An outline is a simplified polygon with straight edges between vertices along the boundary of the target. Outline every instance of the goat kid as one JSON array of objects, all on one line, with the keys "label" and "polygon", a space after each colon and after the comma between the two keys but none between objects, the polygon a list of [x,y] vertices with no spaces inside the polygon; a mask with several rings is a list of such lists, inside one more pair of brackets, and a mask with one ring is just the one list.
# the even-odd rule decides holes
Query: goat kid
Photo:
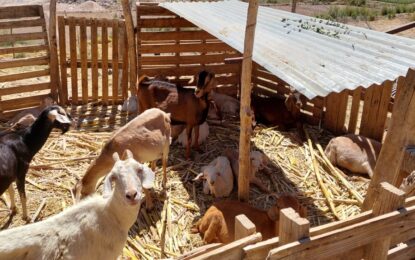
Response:
[{"label": "goat kid", "polygon": [[[149,168],[133,159],[132,151],[126,150],[127,159],[123,161],[119,158],[118,153],[114,153],[113,157],[116,162],[104,182],[104,197],[98,196],[91,197],[69,208],[58,214],[40,222],[7,230],[0,232],[0,259],[6,260],[23,259],[77,259],[81,260],[98,259],[116,259],[121,253],[127,239],[128,231],[135,222],[139,211],[143,196],[142,189],[151,189],[154,184],[154,174]],[[116,182],[112,192],[111,182]]]},{"label": "goat kid", "polygon": [[25,181],[25,177],[32,159],[35,155],[42,147],[46,141],[52,129],[56,128],[61,130],[63,134],[68,131],[71,124],[71,119],[64,109],[57,105],[53,105],[43,110],[43,111],[32,125],[26,128],[15,131],[11,130],[0,134],[0,166],[0,195],[4,193],[7,188],[10,196],[10,207],[12,214],[16,212],[16,208],[14,198],[14,190],[11,184],[16,181],[17,188],[19,193],[22,205],[22,213],[23,219],[28,220],[26,204]]},{"label": "goat kid", "polygon": [[[187,138],[186,157],[188,160],[190,157],[190,152],[192,133],[194,129],[195,133],[195,139],[199,140],[199,126],[205,122],[208,114],[209,106],[211,102],[210,96],[210,92],[215,88],[217,84],[214,73],[202,71],[195,77],[196,85],[196,90],[186,88],[178,87],[174,84],[168,82],[157,80],[150,80],[145,76],[139,79],[137,92],[139,104],[139,113],[152,107],[157,107],[171,114],[172,125],[186,125]],[[194,148],[199,151],[198,141],[196,142]]]},{"label": "goat kid", "polygon": [[[206,123],[208,122],[205,122],[199,126],[199,138],[196,142],[195,133],[194,131],[192,134],[192,145],[197,145],[194,143],[198,142],[198,146],[199,145],[205,142],[209,134],[209,125]],[[177,139],[176,142],[181,144],[185,147],[187,147],[187,134],[186,129],[183,129],[183,130]]]}]

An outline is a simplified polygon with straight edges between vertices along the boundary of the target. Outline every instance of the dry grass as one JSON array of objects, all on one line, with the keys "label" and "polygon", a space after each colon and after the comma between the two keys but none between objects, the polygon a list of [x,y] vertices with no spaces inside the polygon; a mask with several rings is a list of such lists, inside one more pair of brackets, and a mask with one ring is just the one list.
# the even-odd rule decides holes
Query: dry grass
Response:
[{"label": "dry grass", "polygon": [[[160,257],[160,240],[163,230],[163,222],[166,226],[165,250],[168,257],[175,257],[203,244],[199,235],[190,233],[190,229],[194,223],[215,200],[209,195],[203,194],[201,183],[196,183],[191,180],[199,173],[201,166],[205,165],[222,153],[225,148],[236,148],[239,140],[239,120],[229,118],[223,125],[210,124],[210,134],[207,142],[201,146],[203,153],[193,153],[193,160],[185,161],[184,156],[184,149],[177,145],[172,145],[169,161],[168,176],[168,201],[165,203],[161,190],[161,170],[157,170],[157,181],[154,194],[157,198],[154,210],[148,211],[143,207],[137,220],[130,232],[129,238],[123,253],[124,258],[152,259]],[[102,110],[99,118],[84,114],[97,113],[95,109],[88,107],[77,112],[90,122],[82,124],[81,130],[73,130],[64,135],[53,132],[44,147],[35,157],[28,172],[26,185],[28,200],[29,217],[36,212],[43,199],[46,199],[46,206],[39,212],[38,221],[63,210],[73,204],[71,190],[77,179],[83,175],[90,162],[98,155],[103,144],[111,134],[112,130],[127,120],[125,115],[115,115],[115,110],[110,108]],[[299,141],[296,132],[281,132],[271,128],[256,127],[251,148],[262,151],[270,158],[269,173],[259,172],[259,177],[274,194],[264,194],[252,186],[250,193],[250,204],[263,209],[270,207],[275,201],[274,195],[283,192],[296,193],[303,204],[307,205],[309,214],[308,218],[314,227],[335,220],[313,172],[310,151],[307,144]],[[313,149],[319,164],[321,178],[331,195],[330,199],[334,204],[336,212],[341,219],[358,214],[360,210],[357,201],[331,172],[324,163],[317,149]],[[20,203],[18,203],[18,214],[10,219],[4,203],[0,207],[0,225],[9,228],[22,225]],[[319,140],[324,147],[332,136],[328,133],[312,127],[307,127],[308,132]],[[346,178],[357,192],[364,196],[368,184],[368,180]],[[230,198],[237,198],[236,187]],[[112,127],[101,127],[112,122]],[[81,125],[82,119],[77,122]]]}]

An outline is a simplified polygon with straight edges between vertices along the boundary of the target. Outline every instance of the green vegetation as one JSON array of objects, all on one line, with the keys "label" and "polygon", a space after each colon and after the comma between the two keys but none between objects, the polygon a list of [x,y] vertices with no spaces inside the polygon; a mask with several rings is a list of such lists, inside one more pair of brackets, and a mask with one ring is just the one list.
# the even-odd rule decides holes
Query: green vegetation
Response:
[{"label": "green vegetation", "polygon": [[379,0],[377,1],[383,2],[395,4],[410,4],[415,3],[415,0]]}]

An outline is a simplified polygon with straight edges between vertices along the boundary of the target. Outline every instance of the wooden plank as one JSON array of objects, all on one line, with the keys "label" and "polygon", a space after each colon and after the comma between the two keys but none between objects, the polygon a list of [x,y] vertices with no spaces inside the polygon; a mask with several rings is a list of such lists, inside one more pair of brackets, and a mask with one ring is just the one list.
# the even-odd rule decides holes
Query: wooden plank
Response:
[{"label": "wooden plank", "polygon": [[374,88],[370,107],[369,112],[369,118],[367,126],[368,130],[368,135],[365,136],[375,139],[374,136],[375,128],[377,123],[377,119],[382,93],[383,89],[382,86],[376,85]]},{"label": "wooden plank", "polygon": [[0,7],[0,19],[16,19],[24,17],[31,17],[40,16],[39,10],[43,7],[40,5],[17,5],[15,6],[6,6]]},{"label": "wooden plank", "polygon": [[107,104],[108,98],[108,32],[107,23],[104,23],[102,27],[101,26],[102,32],[101,38],[102,50],[102,56],[103,66],[101,71],[102,73],[102,92],[103,100],[104,104]]},{"label": "wooden plank", "polygon": [[128,46],[127,37],[125,32],[125,28],[121,27],[122,31],[121,33],[122,37],[119,37],[122,39],[122,43],[120,45],[120,53],[122,53],[123,64],[122,67],[122,76],[121,85],[123,97],[124,100],[128,98],[128,88],[129,78],[128,80],[129,75],[128,70],[129,66],[128,53]]},{"label": "wooden plank", "polygon": [[388,260],[392,260],[413,259],[413,258],[415,254],[415,239],[413,239],[403,244],[398,246],[388,251]]},{"label": "wooden plank", "polygon": [[0,69],[6,69],[19,67],[28,66],[33,66],[48,65],[49,63],[49,57],[47,56],[42,56],[40,57],[28,58],[14,59],[0,60]]},{"label": "wooden plank", "polygon": [[386,31],[385,32],[385,33],[392,34],[396,34],[400,32],[408,30],[415,27],[415,22],[409,22],[411,23],[407,23],[403,25],[401,25],[397,27],[390,29]]},{"label": "wooden plank", "polygon": [[77,64],[76,65],[77,58],[77,43],[75,22],[75,18],[71,17],[69,19],[69,41],[70,45],[71,75],[71,86],[72,98],[73,102],[77,103],[78,101],[78,85]]},{"label": "wooden plank", "polygon": [[2,37],[0,39],[0,43],[5,42],[7,43],[8,42],[25,41],[32,40],[41,40],[47,38],[47,37],[46,33],[42,32],[34,32],[32,33],[26,33],[10,34],[2,35]]},{"label": "wooden plank", "polygon": [[97,20],[95,19],[91,19],[91,55],[92,63],[91,67],[92,87],[92,100],[97,102],[98,98],[98,67],[97,63],[98,57],[98,37]]},{"label": "wooden plank", "polygon": [[3,88],[0,89],[0,96],[10,95],[15,94],[20,94],[20,93],[36,91],[45,90],[50,88],[50,83],[48,82],[44,82],[46,83],[39,83],[27,85],[21,85],[13,87]]},{"label": "wooden plank", "polygon": [[111,62],[113,70],[112,75],[112,96],[117,98],[118,94],[118,72],[119,74],[118,68],[119,66],[118,61],[119,63],[118,59],[119,39],[118,41],[119,33],[119,29],[117,19],[112,20],[112,60]]},{"label": "wooden plank", "polygon": [[[87,59],[86,66],[87,64],[87,68],[91,68],[93,67],[93,63],[92,59]],[[97,68],[102,69],[103,63],[103,61],[98,59],[96,62]],[[112,59],[108,59],[108,65],[107,63],[108,68],[113,68],[113,63],[114,63]],[[79,68],[82,66],[81,62],[82,63],[80,59],[78,59],[76,63],[78,68]],[[118,62],[118,66],[122,65],[122,61],[119,60]],[[67,61],[66,64],[68,66],[70,66],[70,61]]]},{"label": "wooden plank", "polygon": [[[187,75],[194,75],[200,71],[202,67],[198,66],[182,66],[184,67],[180,67],[176,68],[175,67],[163,68],[142,68],[141,72],[146,75],[150,76],[154,76],[162,74],[167,76],[174,75],[184,76]],[[224,73],[237,73],[239,70],[239,66],[236,64],[226,64],[224,65],[207,65],[206,64],[205,69],[209,70],[217,74]]]},{"label": "wooden plank", "polygon": [[81,69],[81,73],[82,95],[82,100],[83,104],[87,104],[88,100],[88,80],[87,59],[87,41],[86,22],[86,18],[82,17],[81,21],[80,30],[80,49]]},{"label": "wooden plank", "polygon": [[376,86],[374,85],[373,85],[366,89],[364,96],[364,101],[362,114],[359,134],[365,136],[369,137],[370,133],[369,124],[370,119],[371,121],[370,114],[371,106],[372,102],[372,98],[375,91]]},{"label": "wooden plank", "polygon": [[30,107],[34,106],[38,106],[42,100],[43,101],[47,96],[48,98],[49,94],[42,94],[44,95],[39,95],[26,97],[14,99],[7,100],[3,100],[1,101],[3,110],[13,110]]},{"label": "wooden plank", "polygon": [[[59,76],[59,68],[58,53],[57,40],[56,23],[57,25],[56,18],[56,4],[57,0],[50,0],[49,9],[49,28],[48,33],[50,60],[50,69],[51,75],[50,73],[51,89],[51,96],[54,100],[58,100],[58,93],[62,92],[61,86],[61,82]],[[43,10],[42,8],[41,13],[41,17],[44,17]],[[60,100],[62,103],[61,94],[60,96]],[[46,28],[44,25],[43,29],[45,30]]]},{"label": "wooden plank", "polygon": [[336,126],[336,134],[342,134],[344,133],[346,113],[347,113],[347,107],[348,103],[349,91],[347,90],[343,90],[343,91],[339,93],[338,102],[339,100],[338,106],[338,110]]},{"label": "wooden plank", "polygon": [[[85,21],[86,26],[89,27],[90,27],[95,23],[97,27],[102,27],[104,23],[107,23],[105,18],[90,18]],[[72,17],[75,19],[74,23],[76,26],[80,26],[81,24],[82,17]],[[125,26],[125,24],[124,20],[120,19],[116,19],[118,20],[119,27]],[[65,25],[69,25],[69,18],[72,18],[70,17],[65,17]]]},{"label": "wooden plank", "polygon": [[[380,183],[380,192],[378,197],[373,207],[372,212],[374,216],[379,216],[390,212],[398,209],[404,206],[405,198],[405,193],[399,189],[386,182]],[[380,259],[386,259],[388,252],[390,247],[391,237],[386,234],[385,234],[379,239],[367,245],[365,252],[365,259],[371,259],[375,260]]]},{"label": "wooden plank", "polygon": [[224,63],[225,58],[234,57],[239,54],[219,54],[215,55],[198,55],[176,56],[141,56],[141,65],[158,65],[179,64],[195,64]]},{"label": "wooden plank", "polygon": [[253,80],[254,84],[259,85],[269,89],[276,90],[278,93],[283,95],[291,93],[290,92],[290,90],[284,86],[279,84],[275,82],[269,81],[264,80],[257,77],[253,78]]},{"label": "wooden plank", "polygon": [[48,46],[46,45],[32,45],[30,46],[23,46],[7,48],[0,48],[0,55],[7,54],[19,53],[30,52],[37,52],[46,51],[48,50]]},{"label": "wooden plank", "polygon": [[286,208],[281,210],[280,209],[279,228],[279,244],[282,245],[308,237],[309,235],[310,224],[308,220],[300,217],[298,213],[294,209],[290,208]]},{"label": "wooden plank", "polygon": [[277,248],[270,251],[270,259],[280,259],[288,256],[293,257],[298,257],[295,259],[311,259],[316,256],[322,259],[334,256],[335,255],[347,252],[352,249],[367,244],[384,235],[386,230],[388,235],[394,235],[407,229],[415,228],[415,207],[413,206],[400,211],[396,211],[383,215],[352,225],[314,237],[307,241],[295,242]]},{"label": "wooden plank", "polygon": [[12,29],[18,28],[31,27],[45,26],[45,20],[41,18],[35,18],[33,19],[16,20],[8,21],[0,21],[0,29],[7,29],[14,28]]},{"label": "wooden plank", "polygon": [[[266,79],[277,83],[283,86],[287,86],[290,84],[288,84],[274,75],[275,74],[270,73],[264,69],[261,70],[259,66],[258,69],[254,70],[253,73],[256,77],[258,77]],[[288,88],[287,89],[288,91]]]},{"label": "wooden plank", "polygon": [[137,14],[138,12],[144,16],[164,15],[172,16],[176,16],[175,14],[164,8],[157,6],[139,5],[137,5]]},{"label": "wooden plank", "polygon": [[2,76],[0,76],[0,83],[4,82],[20,80],[32,78],[45,76],[49,76],[50,72],[49,69],[43,69],[45,70],[41,70],[26,72],[14,74],[10,74]]},{"label": "wooden plank", "polygon": [[218,248],[207,253],[193,258],[193,259],[198,260],[212,259],[213,260],[219,259],[236,260],[242,259],[243,253],[242,248],[248,245],[261,241],[262,237],[260,233],[256,233],[252,235],[241,239],[240,239]]},{"label": "wooden plank", "polygon": [[338,113],[338,106],[337,102],[339,97],[339,93],[332,93],[325,97],[326,103],[326,109],[324,117],[324,125],[326,129],[335,133],[336,129],[337,118],[336,117]]},{"label": "wooden plank", "polygon": [[245,215],[242,214],[235,217],[235,232],[234,236],[235,240],[238,240],[254,234],[256,233],[256,227],[254,223],[245,216]]},{"label": "wooden plank", "polygon": [[376,117],[376,124],[375,122],[374,127],[373,133],[372,135],[375,140],[382,141],[383,136],[385,128],[385,124],[388,114],[388,106],[390,102],[391,98],[391,92],[393,84],[393,82],[389,81],[385,81],[382,85],[382,92],[378,111]]},{"label": "wooden plank", "polygon": [[125,30],[127,37],[128,44],[129,64],[130,72],[129,70],[130,76],[130,91],[131,95],[136,95],[136,86],[135,86],[137,79],[137,55],[136,51],[135,32],[131,11],[129,0],[121,0],[122,7],[125,20]]},{"label": "wooden plank", "polygon": [[358,119],[359,113],[358,115],[360,104],[362,87],[358,87],[353,91],[352,100],[352,104],[350,114],[348,129],[348,133],[352,133],[355,134],[356,132],[357,121]]},{"label": "wooden plank", "polygon": [[180,43],[179,45],[171,44],[140,44],[138,47],[138,53],[164,53],[187,52],[202,52],[206,53],[213,52],[236,51],[226,44],[221,42],[216,43],[186,43],[188,44]]},{"label": "wooden plank", "polygon": [[175,31],[173,32],[141,32],[140,35],[140,40],[145,41],[164,41],[180,39],[181,40],[198,40],[215,39],[217,38],[204,31]]},{"label": "wooden plank", "polygon": [[169,28],[178,27],[197,27],[192,23],[182,18],[167,18],[161,19],[157,18],[155,19],[138,19],[137,23],[139,28],[166,28],[171,27]]},{"label": "wooden plank", "polygon": [[67,105],[68,103],[68,91],[67,72],[67,68],[66,61],[67,57],[66,38],[66,28],[64,22],[64,17],[60,16],[59,18],[58,16],[58,22],[59,44],[60,65],[61,85],[60,98],[62,104]]},{"label": "wooden plank", "polygon": [[394,105],[393,115],[390,126],[375,167],[373,176],[369,186],[367,195],[362,208],[365,210],[372,208],[374,201],[378,196],[379,188],[379,184],[384,181],[388,182],[396,186],[398,185],[399,173],[405,151],[406,146],[408,143],[415,143],[415,70],[409,69],[404,82],[403,88]]},{"label": "wooden plank", "polygon": [[189,252],[187,252],[181,255],[176,259],[178,260],[191,260],[195,257],[204,254],[217,248],[223,246],[223,244],[219,243],[212,243],[214,244],[209,244],[202,246],[196,248]]}]

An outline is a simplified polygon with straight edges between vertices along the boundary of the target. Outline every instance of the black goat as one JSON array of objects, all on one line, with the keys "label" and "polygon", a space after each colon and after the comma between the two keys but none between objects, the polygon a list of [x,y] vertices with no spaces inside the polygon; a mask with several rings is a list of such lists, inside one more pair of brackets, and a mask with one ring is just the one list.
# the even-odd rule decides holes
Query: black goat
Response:
[{"label": "black goat", "polygon": [[43,110],[35,122],[29,127],[23,129],[7,131],[0,133],[0,195],[4,193],[8,189],[11,203],[10,207],[13,214],[16,210],[14,199],[14,191],[11,182],[16,181],[17,188],[21,199],[22,207],[23,219],[28,220],[26,205],[25,182],[25,176],[28,170],[30,162],[34,156],[43,146],[53,128],[57,128],[61,130],[62,134],[69,130],[71,123],[71,118],[60,106],[54,105]]}]

